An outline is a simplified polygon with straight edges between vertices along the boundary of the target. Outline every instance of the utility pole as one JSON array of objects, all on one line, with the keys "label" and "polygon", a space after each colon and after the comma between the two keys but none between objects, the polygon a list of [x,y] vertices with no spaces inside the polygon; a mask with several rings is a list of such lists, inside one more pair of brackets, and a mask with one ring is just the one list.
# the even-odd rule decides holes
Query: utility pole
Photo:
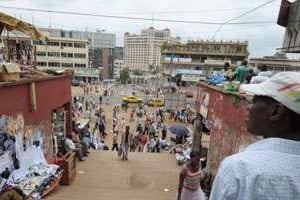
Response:
[{"label": "utility pole", "polygon": [[169,86],[171,89],[171,84],[173,69],[173,60],[174,54],[173,53],[171,54],[170,65],[171,68],[170,73]]}]

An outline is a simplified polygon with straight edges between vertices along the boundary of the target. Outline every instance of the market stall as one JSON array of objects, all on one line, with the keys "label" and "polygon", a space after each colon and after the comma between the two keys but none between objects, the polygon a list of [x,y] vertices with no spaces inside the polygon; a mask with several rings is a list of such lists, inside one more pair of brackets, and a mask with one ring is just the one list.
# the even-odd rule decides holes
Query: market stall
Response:
[{"label": "market stall", "polygon": [[254,142],[256,138],[250,134],[247,130],[245,122],[249,100],[247,96],[238,92],[230,92],[221,87],[209,85],[205,83],[199,83],[198,86],[196,105],[197,110],[211,126],[210,133],[210,140],[208,156],[208,169],[212,176],[215,176],[218,168],[222,160],[226,157],[244,149],[250,144]]},{"label": "market stall", "polygon": [[19,191],[19,195],[26,199],[34,198],[35,199],[39,199],[43,197],[53,190],[59,183],[62,176],[63,170],[57,165],[48,164],[44,156],[43,147],[43,139],[42,135],[39,131],[31,132],[27,132],[24,127],[24,121],[21,115],[18,115],[18,117],[14,118],[3,116],[0,117],[0,175],[0,198],[13,189],[17,189]]}]

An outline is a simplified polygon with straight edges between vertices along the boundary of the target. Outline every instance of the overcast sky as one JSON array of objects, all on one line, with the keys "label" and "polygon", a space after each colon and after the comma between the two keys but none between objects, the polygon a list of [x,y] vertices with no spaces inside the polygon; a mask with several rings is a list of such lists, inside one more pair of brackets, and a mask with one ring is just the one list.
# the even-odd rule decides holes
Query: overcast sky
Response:
[{"label": "overcast sky", "polygon": [[[269,0],[187,0],[183,1],[175,0],[0,0],[0,10],[17,17],[32,23],[39,27],[47,27],[76,30],[86,30],[94,31],[97,29],[104,29],[108,32],[115,33],[117,39],[116,44],[123,47],[123,36],[125,32],[138,33],[143,29],[152,26],[158,29],[169,28],[173,36],[180,36],[185,42],[189,39],[211,39],[214,33],[219,27],[218,25],[189,24],[164,22],[118,19],[82,16],[43,13],[3,8],[2,6],[10,6],[26,8],[35,8],[96,14],[101,14],[150,18],[158,18],[180,20],[207,21],[214,22],[223,22],[246,12]],[[274,21],[274,23],[268,24],[242,25],[231,25],[223,26],[216,36],[215,39],[232,40],[248,40],[251,57],[270,55],[274,54],[277,48],[281,47],[284,35],[284,28],[277,25],[276,23],[281,0],[276,1],[232,22],[259,21]]]}]

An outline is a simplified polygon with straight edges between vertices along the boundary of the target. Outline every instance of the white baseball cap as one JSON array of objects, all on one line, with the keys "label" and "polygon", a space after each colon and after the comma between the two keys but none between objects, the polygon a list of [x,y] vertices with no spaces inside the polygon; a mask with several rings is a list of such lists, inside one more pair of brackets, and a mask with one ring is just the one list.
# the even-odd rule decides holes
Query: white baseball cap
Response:
[{"label": "white baseball cap", "polygon": [[240,89],[248,94],[252,95],[261,96],[267,96],[272,98],[279,102],[291,110],[299,114],[300,116],[300,73],[296,72],[281,72],[276,74],[264,82],[257,84],[247,84],[241,85]]}]

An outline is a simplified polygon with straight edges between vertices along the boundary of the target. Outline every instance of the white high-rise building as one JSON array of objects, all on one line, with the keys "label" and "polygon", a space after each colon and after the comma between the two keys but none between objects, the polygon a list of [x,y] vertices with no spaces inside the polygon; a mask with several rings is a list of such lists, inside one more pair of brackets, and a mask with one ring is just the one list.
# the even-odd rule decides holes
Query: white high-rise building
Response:
[{"label": "white high-rise building", "polygon": [[180,43],[180,37],[171,37],[171,33],[169,29],[157,30],[152,27],[149,28],[142,30],[140,35],[132,34],[128,33],[128,32],[124,34],[124,58],[125,64],[131,71],[136,70],[140,70],[145,72],[149,72],[160,67],[161,51],[161,47],[165,41],[167,44],[175,44]]}]

